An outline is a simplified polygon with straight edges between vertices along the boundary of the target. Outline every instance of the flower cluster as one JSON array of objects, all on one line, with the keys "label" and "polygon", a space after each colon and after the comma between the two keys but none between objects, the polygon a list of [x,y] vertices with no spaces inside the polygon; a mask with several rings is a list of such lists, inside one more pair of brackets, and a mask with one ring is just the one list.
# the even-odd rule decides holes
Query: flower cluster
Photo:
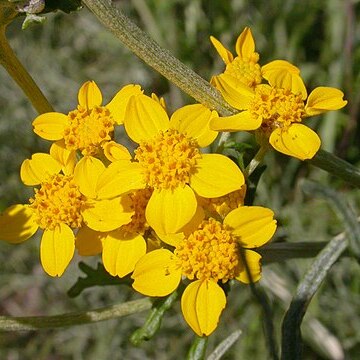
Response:
[{"label": "flower cluster", "polygon": [[[246,192],[246,179],[236,163],[224,155],[207,151],[220,131],[253,130],[261,143],[268,140],[274,148],[286,154],[302,159],[311,158],[319,148],[321,142],[313,131],[300,123],[304,118],[330,110],[338,109],[346,104],[341,91],[333,88],[316,88],[308,97],[298,69],[286,61],[277,60],[260,68],[251,31],[247,27],[237,40],[235,57],[214,38],[210,38],[227,66],[223,73],[212,78],[212,83],[230,104],[241,111],[234,116],[220,117],[216,112],[200,104],[184,105],[169,116],[163,99],[145,95],[139,85],[128,85],[122,88],[107,105],[102,105],[102,93],[94,81],[88,81],[79,90],[77,108],[66,114],[54,112],[42,114],[33,121],[33,130],[40,137],[53,142],[48,153],[36,153],[21,164],[20,176],[23,183],[34,188],[34,193],[27,204],[12,205],[0,215],[0,238],[11,243],[19,243],[29,239],[41,228],[40,260],[45,272],[51,276],[62,276],[77,249],[80,256],[101,255],[105,269],[113,276],[123,277],[132,273],[133,289],[147,296],[166,296],[176,290],[182,281],[186,286],[181,299],[182,312],[187,323],[200,336],[211,334],[217,326],[222,311],[227,303],[223,286],[232,279],[246,284],[258,281],[261,276],[261,256],[255,249],[270,241],[276,229],[273,211],[267,208],[244,203]],[[125,134],[136,148],[132,151],[114,138],[116,126],[123,126]]]},{"label": "flower cluster", "polygon": [[263,66],[258,65],[259,55],[255,50],[255,44],[250,28],[245,28],[238,38],[236,44],[236,57],[212,36],[211,41],[226,65],[225,71],[221,74],[213,77],[211,82],[217,88],[228,103],[240,112],[233,116],[215,119],[211,123],[211,128],[218,131],[255,130],[258,142],[263,146],[268,143],[276,150],[284,154],[295,157],[301,160],[310,159],[316,154],[320,147],[321,141],[317,134],[310,128],[302,124],[303,119],[330,111],[340,109],[346,105],[347,101],[343,99],[344,94],[340,90],[330,87],[317,87],[308,95],[298,68],[289,62],[282,60],[275,60]]}]

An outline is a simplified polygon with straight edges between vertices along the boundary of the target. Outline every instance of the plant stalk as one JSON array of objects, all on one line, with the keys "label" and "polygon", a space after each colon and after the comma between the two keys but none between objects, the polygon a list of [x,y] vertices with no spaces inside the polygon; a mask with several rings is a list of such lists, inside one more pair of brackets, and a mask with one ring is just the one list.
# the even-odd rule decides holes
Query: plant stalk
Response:
[{"label": "plant stalk", "polygon": [[51,316],[20,317],[0,316],[0,331],[23,331],[47,329],[62,328],[71,326],[88,324],[122,317],[147,310],[149,310],[152,306],[152,301],[148,298],[143,298],[145,299],[136,300],[97,309],[88,311],[83,311]]},{"label": "plant stalk", "polygon": [[0,63],[19,86],[30,101],[35,109],[40,114],[53,111],[52,107],[39,88],[27,71],[18,59],[8,42],[6,36],[6,25],[0,24]]}]

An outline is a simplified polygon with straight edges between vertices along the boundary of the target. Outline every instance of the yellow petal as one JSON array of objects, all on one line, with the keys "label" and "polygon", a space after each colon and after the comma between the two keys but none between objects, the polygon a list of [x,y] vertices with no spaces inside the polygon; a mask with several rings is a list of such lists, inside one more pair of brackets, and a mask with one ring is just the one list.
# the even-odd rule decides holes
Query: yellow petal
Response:
[{"label": "yellow petal", "polygon": [[63,114],[55,112],[50,112],[43,114],[39,115],[32,123],[33,127],[33,131],[39,136],[44,139],[49,140],[59,140],[63,138],[65,129],[68,124],[68,117]]},{"label": "yellow petal", "polygon": [[176,247],[177,244],[184,239],[184,235],[183,232],[178,232],[180,233],[170,234],[156,234],[161,241],[166,244]]},{"label": "yellow petal", "polygon": [[97,182],[100,176],[105,170],[105,166],[99,159],[89,156],[84,156],[78,163],[75,168],[74,173],[74,178],[77,185],[79,186],[80,192],[89,198],[96,198],[97,194],[96,190]]},{"label": "yellow petal", "polygon": [[134,281],[132,285],[134,289],[142,294],[149,296],[164,296],[168,295],[178,288],[181,278],[181,269],[176,264],[176,257],[171,251],[164,249],[159,249],[146,254],[136,264],[132,277]]},{"label": "yellow petal", "polygon": [[89,201],[83,209],[82,214],[85,222],[87,226],[94,230],[104,232],[114,230],[130,222],[134,212],[131,208],[131,201],[127,195],[109,200]]},{"label": "yellow petal", "polygon": [[308,98],[305,110],[307,116],[313,116],[332,110],[337,110],[343,108],[347,104],[347,100],[343,100],[344,93],[340,90],[335,88],[329,87],[316,87],[310,94]]},{"label": "yellow petal", "polygon": [[142,168],[140,164],[136,162],[131,162],[127,160],[120,160],[110,164],[108,168],[102,173],[98,180],[96,189],[97,195],[99,199],[111,198],[125,193],[132,190],[141,189],[145,188],[146,184],[144,181],[144,178]]},{"label": "yellow petal", "polygon": [[217,135],[217,132],[210,129],[209,124],[211,119],[219,117],[216,111],[212,111],[207,108],[201,104],[191,104],[183,107],[175,111],[171,117],[170,122],[170,127],[175,129],[184,134],[197,140],[199,147],[205,147],[211,144],[215,139]]},{"label": "yellow petal", "polygon": [[[244,249],[243,252],[244,259],[242,260],[246,262],[247,263],[242,265],[240,272],[236,279],[246,284],[253,282],[253,283],[259,281],[261,277],[261,255],[254,251]],[[249,278],[249,274],[250,272],[250,276]]]},{"label": "yellow petal", "polygon": [[273,211],[267,208],[256,206],[242,206],[231,211],[224,219],[224,223],[232,228],[232,233],[239,237],[239,242],[242,247],[247,248],[255,248],[263,245],[269,241],[275,232],[276,228],[276,220],[273,219],[274,215]]},{"label": "yellow petal", "polygon": [[284,60],[274,60],[265,65],[261,67],[262,74],[265,79],[268,80],[270,74],[274,72],[276,72],[280,70],[285,70],[289,72],[290,73],[299,75],[301,70],[289,62]]},{"label": "yellow petal", "polygon": [[110,111],[113,118],[117,124],[123,124],[125,115],[126,108],[130,97],[134,95],[142,94],[141,85],[136,85],[130,84],[123,87],[106,106]]},{"label": "yellow petal", "polygon": [[240,189],[245,182],[244,177],[241,171],[232,160],[221,154],[202,154],[202,158],[197,161],[197,169],[190,179],[190,185],[198,195],[207,198],[219,197],[227,194],[233,191]]},{"label": "yellow petal", "polygon": [[193,217],[184,227],[180,229],[181,232],[187,236],[188,236],[195,231],[199,229],[198,228],[201,223],[204,219],[205,218],[205,214],[204,210],[202,206],[198,205],[196,211],[195,215]]},{"label": "yellow petal", "polygon": [[10,207],[0,214],[0,239],[8,242],[14,244],[20,243],[30,238],[38,230],[38,226],[33,215],[33,212],[27,205],[18,204]]},{"label": "yellow petal", "polygon": [[79,229],[79,230],[76,236],[75,241],[75,246],[78,251],[79,255],[84,256],[93,256],[98,254],[102,252],[102,242],[107,233],[102,233],[95,231],[84,225]]},{"label": "yellow petal", "polygon": [[126,111],[124,123],[125,129],[129,137],[134,141],[138,143],[143,140],[150,140],[161,131],[166,131],[169,127],[169,119],[164,109],[158,102],[147,96],[142,94],[140,95],[130,97]]},{"label": "yellow petal", "polygon": [[36,153],[32,155],[31,159],[26,159],[22,164],[20,170],[20,176],[23,183],[30,186],[37,185],[44,181],[49,176],[59,173],[62,167],[62,165],[57,161],[49,154],[43,153]]},{"label": "yellow petal", "polygon": [[226,64],[227,64],[233,61],[233,56],[230,51],[225,48],[219,40],[212,36],[210,36],[210,39],[213,45],[224,62]]},{"label": "yellow petal", "polygon": [[197,201],[194,192],[188,185],[182,187],[176,187],[173,191],[169,189],[155,190],[154,191],[149,200],[146,210],[146,218],[150,226],[154,229],[156,233],[168,235],[176,233],[192,219],[196,212],[197,206]]},{"label": "yellow petal", "polygon": [[280,88],[289,90],[295,94],[301,94],[303,100],[305,100],[307,96],[307,93],[305,85],[300,75],[294,72],[290,71],[286,69],[280,69],[272,71],[268,74],[267,79],[269,83],[272,87]]},{"label": "yellow petal", "polygon": [[40,252],[41,263],[45,272],[51,276],[61,276],[70,262],[74,254],[75,247],[74,240],[74,235],[71,229],[66,224],[61,224],[53,230],[45,230],[41,239]]},{"label": "yellow petal", "polygon": [[235,50],[236,48],[236,52],[240,58],[245,59],[250,58],[253,54],[255,51],[255,44],[250,28],[246,27],[245,28],[242,32],[237,39],[236,45]]},{"label": "yellow petal", "polygon": [[101,106],[102,102],[102,94],[96,83],[93,81],[88,81],[83,84],[79,90],[78,95],[78,99],[79,105],[87,109],[91,109],[96,106]]},{"label": "yellow petal", "polygon": [[65,175],[69,175],[73,174],[77,159],[76,158],[76,153],[77,152],[66,149],[63,139],[52,144],[50,148],[50,155],[62,165],[62,169],[61,169]]},{"label": "yellow petal", "polygon": [[220,131],[231,131],[229,132],[244,131],[254,130],[259,128],[262,122],[260,118],[255,118],[247,111],[242,111],[237,114],[231,116],[225,117],[218,117],[211,119],[210,126],[213,130]]},{"label": "yellow petal", "polygon": [[227,74],[221,74],[221,75],[213,77],[212,81],[214,85],[221,93],[224,98],[230,105],[239,110],[244,110],[248,109],[250,102],[254,98],[254,93],[252,89],[243,84],[231,75]]},{"label": "yellow petal", "polygon": [[146,252],[146,243],[144,239],[141,235],[136,235],[134,234],[130,236],[125,234],[121,229],[120,231],[114,231],[108,234],[104,241],[103,246],[102,258],[105,269],[113,276],[123,277],[132,272],[134,269],[137,262]]},{"label": "yellow petal", "polygon": [[114,162],[118,160],[130,160],[132,159],[131,155],[126,147],[114,141],[107,141],[109,142],[105,142],[103,146],[104,154],[109,161]]},{"label": "yellow petal", "polygon": [[304,125],[300,124],[293,124],[285,131],[283,131],[279,128],[273,131],[270,136],[269,141],[274,148],[276,150],[287,155],[295,157],[301,160],[311,159],[315,155],[319,149],[321,144],[321,141],[317,134],[312,130]]},{"label": "yellow petal", "polygon": [[217,327],[222,310],[226,307],[226,297],[224,292],[220,286],[216,282],[209,280],[202,281],[198,280],[189,284],[186,288],[181,299],[181,307],[183,315],[186,321],[195,333],[200,336],[209,336]]}]

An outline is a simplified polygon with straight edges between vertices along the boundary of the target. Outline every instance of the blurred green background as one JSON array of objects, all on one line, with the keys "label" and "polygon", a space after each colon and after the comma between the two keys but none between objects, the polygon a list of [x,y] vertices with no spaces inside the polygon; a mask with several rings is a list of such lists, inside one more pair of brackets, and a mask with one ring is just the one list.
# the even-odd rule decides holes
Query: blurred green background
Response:
[{"label": "blurred green background", "polygon": [[[291,0],[245,1],[130,0],[115,2],[120,8],[161,45],[206,79],[223,70],[223,63],[209,42],[209,35],[215,35],[234,53],[236,38],[246,25],[251,27],[262,64],[275,59],[286,59],[299,67],[309,91],[318,86],[333,86],[342,89],[349,103],[345,109],[308,120],[309,126],[316,128],[322,139],[322,148],[336,154],[356,166],[360,164],[360,129],[358,125],[360,92],[360,3],[354,0]],[[47,23],[22,31],[20,18],[8,26],[8,38],[16,53],[57,111],[66,113],[76,107],[78,89],[86,80],[95,80],[103,92],[105,104],[126,83],[140,83],[148,95],[153,91],[166,99],[170,111],[193,100],[139,60],[105,29],[87,9],[68,15],[61,12],[46,15]],[[0,359],[14,360],[33,359],[97,359],[183,359],[195,336],[183,322],[178,302],[175,308],[166,313],[161,329],[154,338],[138,347],[129,343],[129,337],[146,319],[146,313],[92,325],[50,331],[2,333],[0,337]],[[82,274],[76,265],[82,259],[76,257],[61,279],[49,278],[39,264],[39,238],[34,238],[21,245],[13,246],[0,241],[0,314],[16,316],[46,315],[95,308],[141,297],[124,287],[96,287],[87,290],[74,299],[67,297],[66,292]],[[280,227],[273,241],[328,241],[344,228],[326,201],[303,195],[300,180],[306,177],[330,186],[338,192],[358,214],[360,192],[345,183],[308,164],[271,152],[265,159],[267,168],[259,184],[255,202],[274,210]],[[312,301],[303,323],[304,359],[357,359],[360,353],[360,270],[355,260],[343,256],[334,266],[320,290]],[[22,161],[33,153],[48,150],[50,144],[32,134],[31,122],[37,114],[20,90],[4,70],[0,67],[0,210],[14,203],[26,202],[32,190],[24,187],[19,180],[19,168]],[[232,289],[218,329],[209,339],[208,354],[225,338],[238,328],[243,335],[222,359],[268,359],[268,354],[263,333],[262,309],[247,286],[235,285]],[[274,316],[276,339],[280,340],[281,322],[297,284],[311,263],[309,259],[297,259],[277,264],[264,265],[261,284],[268,297]],[[85,262],[95,265],[101,258],[88,258]],[[240,135],[240,141],[249,141],[246,136]]]}]

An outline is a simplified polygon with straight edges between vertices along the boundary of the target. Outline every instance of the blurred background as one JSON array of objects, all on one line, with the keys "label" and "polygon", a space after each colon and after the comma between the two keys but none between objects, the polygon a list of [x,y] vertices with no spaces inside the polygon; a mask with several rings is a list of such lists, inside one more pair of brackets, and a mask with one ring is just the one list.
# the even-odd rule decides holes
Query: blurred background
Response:
[{"label": "blurred background", "polygon": [[[307,120],[307,124],[318,131],[322,139],[322,149],[332,152],[356,166],[360,164],[360,129],[359,125],[360,77],[360,2],[356,0],[287,0],[249,1],[241,0],[224,1],[184,0],[124,0],[115,3],[155,40],[205,79],[224,70],[224,65],[209,41],[209,36],[214,35],[234,53],[236,39],[245,26],[251,27],[262,66],[273,59],[286,59],[299,67],[309,92],[318,85],[342,88],[349,103],[345,109]],[[86,8],[68,15],[61,12],[46,14],[46,23],[21,31],[21,19],[14,21],[8,28],[8,37],[11,45],[56,111],[65,113],[77,107],[77,90],[86,80],[95,80],[103,93],[105,104],[126,83],[139,83],[149,95],[152,91],[165,98],[170,111],[193,100],[138,59],[101,25]],[[178,304],[166,313],[160,330],[154,338],[136,347],[129,342],[129,336],[146,320],[146,313],[102,323],[48,331],[2,333],[0,337],[0,359],[14,360],[33,359],[55,360],[60,359],[183,359],[195,336],[183,321]],[[68,298],[67,291],[82,274],[77,265],[81,259],[93,267],[101,258],[75,258],[63,277],[54,280],[44,273],[39,262],[39,238],[35,237],[19,246],[0,242],[0,315],[24,316],[47,315],[96,308],[141,297],[125,287],[106,286],[90,288],[75,298]],[[301,188],[301,178],[309,178],[334,188],[358,214],[360,191],[308,164],[273,152],[265,158],[266,170],[259,184],[254,203],[272,208],[280,225],[274,241],[309,242],[327,241],[345,229],[325,200],[305,196]],[[333,267],[326,280],[312,301],[303,323],[304,359],[357,359],[360,352],[360,272],[358,264],[350,257],[342,257]],[[19,165],[34,152],[48,151],[50,143],[33,135],[31,123],[37,114],[23,94],[4,69],[0,67],[0,211],[12,204],[26,202],[33,190],[22,185],[19,178]],[[240,329],[243,335],[222,359],[268,359],[268,352],[263,332],[262,309],[247,286],[236,284],[232,289],[218,329],[209,339],[208,353],[235,330]],[[261,284],[269,300],[274,317],[276,341],[280,341],[281,321],[298,283],[311,263],[312,259],[294,259],[283,263],[264,265]],[[240,135],[237,140],[253,142],[248,135]]]}]

